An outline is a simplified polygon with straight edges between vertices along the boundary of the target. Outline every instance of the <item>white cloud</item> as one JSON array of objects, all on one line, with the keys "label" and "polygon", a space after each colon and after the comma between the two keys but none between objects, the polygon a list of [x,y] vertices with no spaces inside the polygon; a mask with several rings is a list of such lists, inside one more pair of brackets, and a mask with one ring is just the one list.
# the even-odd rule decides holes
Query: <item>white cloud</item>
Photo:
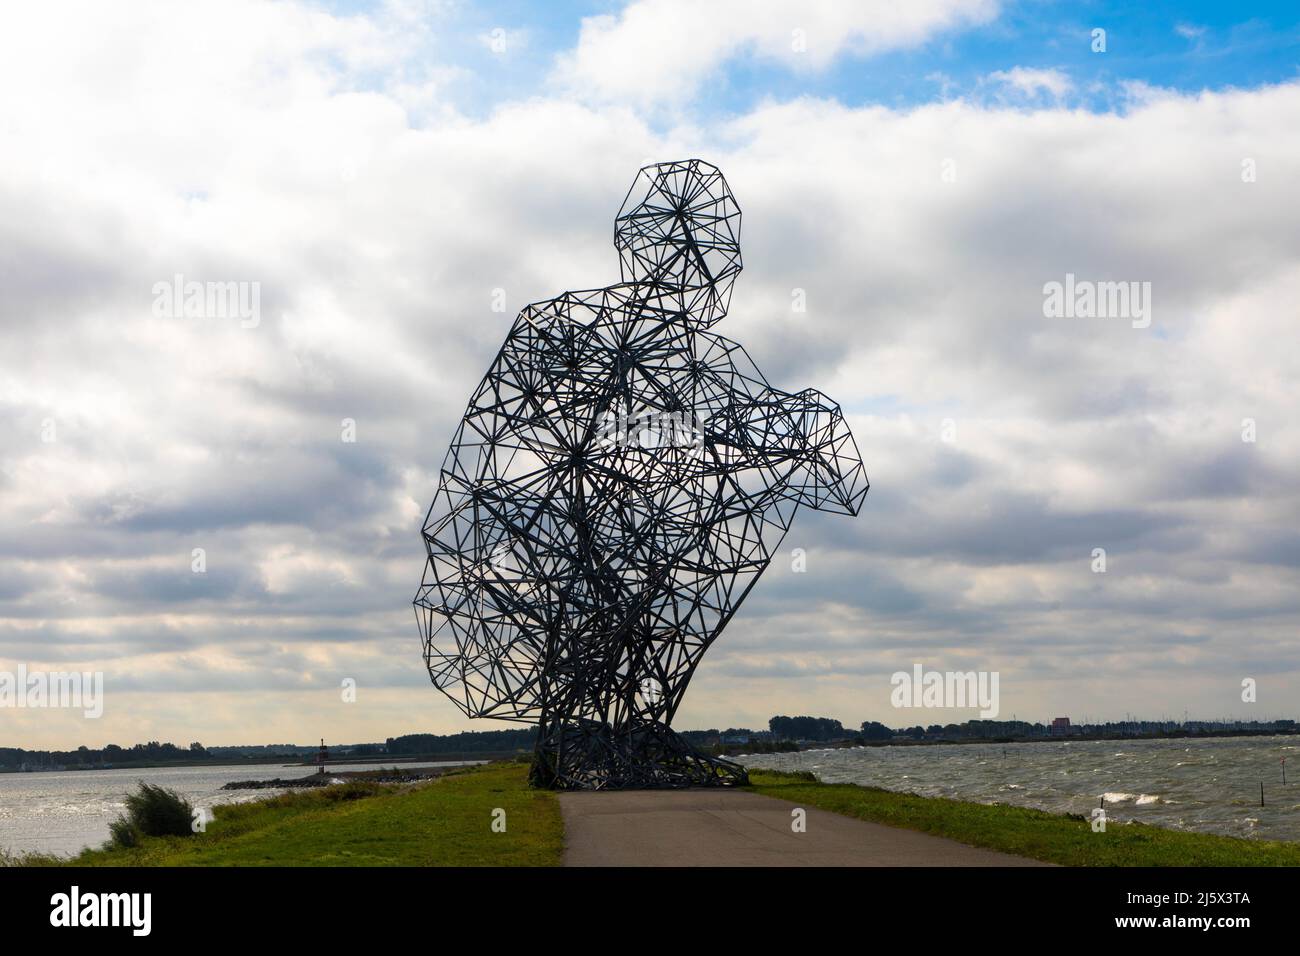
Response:
[{"label": "white cloud", "polygon": [[1010,92],[1031,100],[1045,94],[1058,101],[1068,94],[1073,88],[1073,83],[1066,73],[1058,69],[1041,69],[1018,66],[1006,71],[995,71],[987,78]]},{"label": "white cloud", "polygon": [[866,55],[919,45],[944,30],[989,22],[998,13],[999,0],[915,0],[905,3],[876,0],[842,4],[836,0],[718,0],[706,4],[684,0],[636,0],[618,14],[584,18],[577,48],[560,58],[554,79],[562,89],[588,99],[632,102],[644,105],[682,100],[700,88],[727,61],[745,52],[796,69],[823,69],[841,54]]}]

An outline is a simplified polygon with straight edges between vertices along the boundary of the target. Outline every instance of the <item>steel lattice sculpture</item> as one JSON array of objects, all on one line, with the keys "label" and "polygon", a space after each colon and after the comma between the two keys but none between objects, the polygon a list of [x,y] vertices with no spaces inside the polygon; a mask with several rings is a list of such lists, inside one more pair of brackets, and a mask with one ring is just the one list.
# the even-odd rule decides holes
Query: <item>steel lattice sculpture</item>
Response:
[{"label": "steel lattice sculpture", "polygon": [[533,784],[567,790],[744,783],[743,767],[698,753],[669,727],[695,668],[763,572],[800,506],[856,515],[869,486],[855,444],[838,407],[813,388],[790,394],[772,388],[739,345],[708,331],[725,314],[740,265],[738,208],[718,168],[694,159],[642,168],[615,221],[622,282],[605,288],[570,293],[525,307],[469,405],[441,471],[439,488],[422,530],[429,558],[415,604],[431,678],[467,715],[537,723],[539,734],[532,774]]}]

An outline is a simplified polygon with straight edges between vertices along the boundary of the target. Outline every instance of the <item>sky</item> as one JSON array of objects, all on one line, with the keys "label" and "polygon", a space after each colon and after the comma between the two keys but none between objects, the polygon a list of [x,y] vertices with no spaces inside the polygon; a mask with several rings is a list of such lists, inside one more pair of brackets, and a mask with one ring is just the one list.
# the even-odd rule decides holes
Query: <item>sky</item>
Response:
[{"label": "sky", "polygon": [[[429,684],[411,604],[424,564],[420,530],[455,423],[523,304],[618,280],[611,221],[643,163],[697,157],[720,166],[743,211],[744,270],[719,333],[741,342],[774,385],[790,392],[813,385],[842,404],[873,486],[857,518],[801,511],[767,573],[699,667],[674,726],[763,726],[777,712],[908,726],[974,718],[974,709],[895,709],[889,676],[914,668],[998,673],[1001,719],[1300,718],[1300,440],[1296,303],[1300,298],[1300,11],[1293,4],[1095,3],[918,0],[908,3],[634,0],[628,3],[226,2],[9,5],[0,20],[0,670],[101,671],[106,705],[96,720],[75,709],[0,709],[0,746],[68,748],[158,739],[186,743],[355,742],[504,725],[466,719]],[[1134,282],[1129,310],[1051,312],[1048,289]],[[248,309],[175,309],[175,282],[234,283]]]}]

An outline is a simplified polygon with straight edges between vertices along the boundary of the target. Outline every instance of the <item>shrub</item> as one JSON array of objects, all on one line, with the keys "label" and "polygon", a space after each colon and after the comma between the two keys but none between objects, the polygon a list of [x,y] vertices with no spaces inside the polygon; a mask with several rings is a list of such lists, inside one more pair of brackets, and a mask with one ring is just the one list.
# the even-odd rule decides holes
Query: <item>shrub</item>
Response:
[{"label": "shrub", "polygon": [[137,846],[141,836],[191,836],[194,810],[189,801],[174,791],[140,781],[137,790],[125,797],[126,812],[110,824],[112,843],[123,848]]},{"label": "shrub", "polygon": [[320,792],[323,799],[334,802],[342,802],[367,798],[385,791],[383,786],[378,784],[366,781],[354,781],[341,785],[334,785],[324,788]]},{"label": "shrub", "polygon": [[131,848],[138,845],[140,834],[132,822],[124,816],[120,816],[109,823],[111,837],[110,844],[125,848]]}]

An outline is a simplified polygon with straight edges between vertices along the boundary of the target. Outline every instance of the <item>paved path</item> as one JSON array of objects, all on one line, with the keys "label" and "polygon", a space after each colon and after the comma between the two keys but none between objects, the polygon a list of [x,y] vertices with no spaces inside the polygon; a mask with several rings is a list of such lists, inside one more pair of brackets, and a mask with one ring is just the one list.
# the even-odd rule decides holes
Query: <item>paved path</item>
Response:
[{"label": "paved path", "polygon": [[871,823],[807,807],[806,832],[792,833],[792,811],[798,804],[743,791],[702,789],[674,791],[575,792],[558,794],[566,831],[565,866],[1042,866],[1041,862],[966,845],[941,837]]}]

